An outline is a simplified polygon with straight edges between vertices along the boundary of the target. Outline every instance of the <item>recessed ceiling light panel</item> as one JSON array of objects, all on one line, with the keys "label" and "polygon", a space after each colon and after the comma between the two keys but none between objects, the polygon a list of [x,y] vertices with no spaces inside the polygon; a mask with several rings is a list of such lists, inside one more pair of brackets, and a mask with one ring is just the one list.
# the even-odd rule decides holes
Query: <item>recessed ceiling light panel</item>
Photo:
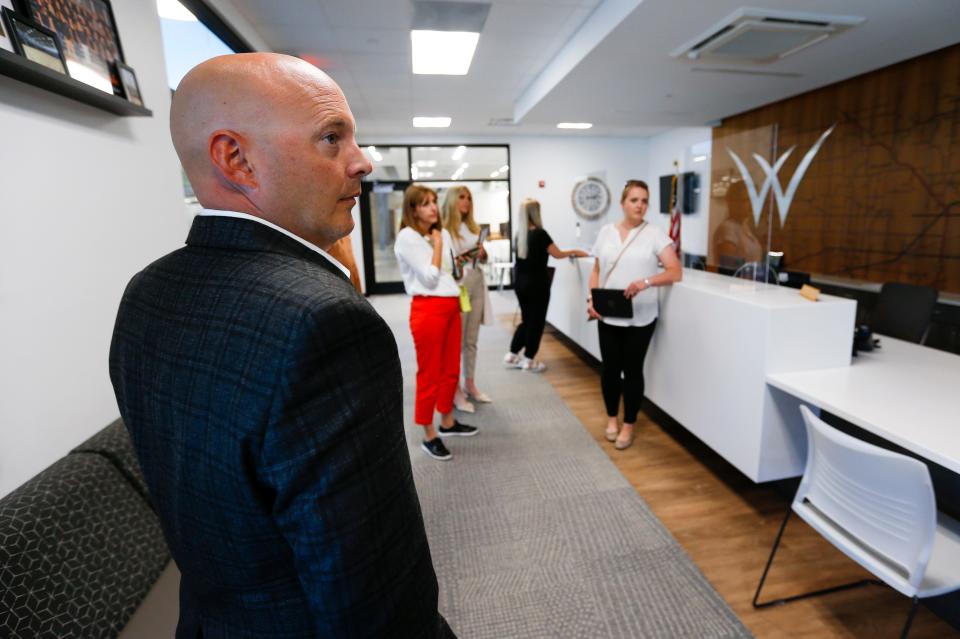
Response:
[{"label": "recessed ceiling light panel", "polygon": [[479,38],[479,33],[442,31],[421,31],[415,30],[411,32],[412,52],[412,70],[414,74],[451,75],[466,75],[469,70]]},{"label": "recessed ceiling light panel", "polygon": [[450,117],[443,116],[441,117],[415,116],[412,121],[414,127],[419,128],[444,128],[449,127],[452,121]]},{"label": "recessed ceiling light panel", "polygon": [[576,122],[561,122],[557,124],[557,128],[564,129],[589,129],[593,126],[592,123]]}]

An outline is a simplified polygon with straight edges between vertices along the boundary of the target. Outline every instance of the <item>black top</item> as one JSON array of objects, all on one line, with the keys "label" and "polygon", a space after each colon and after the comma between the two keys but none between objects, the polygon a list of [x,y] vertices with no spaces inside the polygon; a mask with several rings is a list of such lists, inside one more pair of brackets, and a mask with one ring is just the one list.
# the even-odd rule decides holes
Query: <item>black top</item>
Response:
[{"label": "black top", "polygon": [[541,228],[529,230],[527,241],[527,259],[518,257],[516,263],[517,277],[529,280],[547,282],[548,247],[554,242],[547,231]]}]

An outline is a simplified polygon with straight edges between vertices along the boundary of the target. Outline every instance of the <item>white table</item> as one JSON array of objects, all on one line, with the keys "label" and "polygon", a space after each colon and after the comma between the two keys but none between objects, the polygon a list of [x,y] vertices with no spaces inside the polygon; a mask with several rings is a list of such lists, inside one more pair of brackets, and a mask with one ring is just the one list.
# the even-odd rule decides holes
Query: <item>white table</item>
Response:
[{"label": "white table", "polygon": [[784,393],[833,414],[874,434],[960,474],[960,356],[880,335],[881,348],[872,352],[860,353],[849,366],[817,370],[769,373],[766,384],[776,389],[772,394],[776,403],[790,403]]}]

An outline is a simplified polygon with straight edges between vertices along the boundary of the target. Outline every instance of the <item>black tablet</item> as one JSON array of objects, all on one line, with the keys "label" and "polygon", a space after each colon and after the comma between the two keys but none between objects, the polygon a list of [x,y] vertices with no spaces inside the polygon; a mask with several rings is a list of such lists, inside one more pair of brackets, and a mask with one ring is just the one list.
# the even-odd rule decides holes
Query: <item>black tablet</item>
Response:
[{"label": "black tablet", "polygon": [[593,307],[602,317],[633,319],[633,307],[632,300],[628,299],[624,296],[624,289],[607,289],[595,288],[591,290]]}]

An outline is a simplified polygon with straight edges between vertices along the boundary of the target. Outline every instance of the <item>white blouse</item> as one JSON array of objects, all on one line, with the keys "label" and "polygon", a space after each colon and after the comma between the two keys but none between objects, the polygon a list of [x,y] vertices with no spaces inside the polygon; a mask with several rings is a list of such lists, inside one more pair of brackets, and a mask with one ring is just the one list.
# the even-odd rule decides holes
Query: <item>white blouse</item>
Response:
[{"label": "white blouse", "polygon": [[397,236],[394,247],[405,289],[407,294],[413,296],[419,295],[445,297],[459,297],[460,291],[459,286],[452,276],[452,262],[451,251],[453,243],[448,231],[442,229],[441,269],[432,264],[433,254],[433,247],[430,240],[412,228],[407,227],[400,230]]},{"label": "white blouse", "polygon": [[[471,232],[465,223],[461,223],[459,230],[461,239],[458,240],[451,235],[455,254],[459,255],[477,246],[479,239],[479,235]],[[465,271],[473,270],[472,262],[467,262],[463,267]],[[476,269],[482,271],[482,264],[478,259]]]},{"label": "white blouse", "polygon": [[[614,224],[608,224],[601,228],[591,252],[599,262],[600,268],[599,286],[603,288],[618,289],[625,289],[635,280],[651,277],[659,272],[658,263],[658,255],[673,242],[667,234],[657,227],[647,223],[636,229],[631,230],[622,242],[619,232]],[[643,290],[632,298],[634,318],[603,318],[604,323],[615,326],[647,326],[658,317],[658,291],[652,287]],[[614,267],[614,262],[627,242],[629,245]]]}]

